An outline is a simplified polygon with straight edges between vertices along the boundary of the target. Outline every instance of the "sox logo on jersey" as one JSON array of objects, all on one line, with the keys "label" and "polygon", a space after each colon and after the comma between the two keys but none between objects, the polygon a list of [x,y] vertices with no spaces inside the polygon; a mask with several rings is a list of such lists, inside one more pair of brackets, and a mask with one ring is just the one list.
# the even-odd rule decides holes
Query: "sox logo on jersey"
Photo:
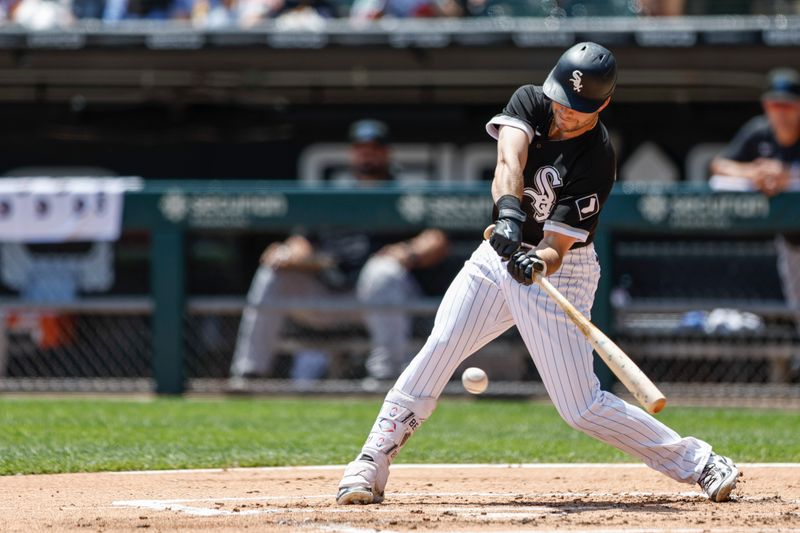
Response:
[{"label": "sox logo on jersey", "polygon": [[598,213],[600,204],[596,193],[586,196],[575,201],[578,211],[580,220],[584,220]]},{"label": "sox logo on jersey", "polygon": [[537,222],[544,222],[549,216],[557,197],[554,189],[563,186],[563,181],[558,171],[555,167],[547,165],[539,168],[535,174],[534,179],[534,187],[525,187],[523,194],[531,200],[531,204],[534,211],[534,217]]}]

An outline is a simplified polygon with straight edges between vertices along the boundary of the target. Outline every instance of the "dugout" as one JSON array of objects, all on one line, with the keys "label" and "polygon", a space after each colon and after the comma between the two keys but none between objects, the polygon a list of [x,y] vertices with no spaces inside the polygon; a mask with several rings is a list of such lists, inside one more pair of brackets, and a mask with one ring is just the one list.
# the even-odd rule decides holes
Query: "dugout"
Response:
[{"label": "dugout", "polygon": [[[491,175],[492,144],[483,127],[518,85],[542,80],[564,47],[588,38],[610,46],[621,64],[619,91],[603,119],[613,133],[623,166],[644,143],[654,144],[677,171],[670,179],[685,181],[689,155],[698,144],[725,142],[747,118],[759,112],[758,99],[764,74],[773,67],[796,62],[800,19],[785,17],[708,17],[673,19],[491,19],[452,21],[410,21],[397,25],[381,23],[359,33],[337,20],[318,33],[286,31],[268,22],[249,31],[204,31],[177,25],[122,24],[114,28],[82,23],[59,32],[29,32],[17,27],[0,28],[0,72],[7,82],[0,92],[0,108],[6,118],[0,129],[5,149],[0,171],[5,174],[21,167],[101,167],[119,175],[138,175],[149,181],[168,177],[176,190],[192,191],[198,179],[219,181],[198,188],[236,191],[236,179],[246,182],[242,190],[310,176],[325,181],[337,161],[304,166],[304,161],[319,161],[324,148],[342,144],[351,120],[369,115],[387,122],[412,174],[457,188],[484,185]],[[284,235],[288,228],[249,226],[240,220],[241,227],[193,227],[178,236],[130,226],[114,249],[115,280],[107,295],[128,298],[135,315],[131,323],[90,305],[82,311],[101,315],[105,323],[85,335],[108,340],[102,350],[119,352],[126,343],[137,347],[133,365],[119,373],[144,378],[210,373],[220,376],[225,364],[191,370],[153,365],[149,351],[182,351],[186,340],[163,333],[171,327],[183,330],[183,319],[173,321],[188,299],[244,294],[254,266],[254,256],[265,243]],[[641,281],[658,264],[672,281],[678,257],[703,252],[703,239],[721,239],[717,229],[708,237],[696,231],[697,242],[660,235],[654,242],[634,233],[609,244],[623,269],[608,273],[605,291],[629,285],[634,297],[674,289],[666,282],[650,287]],[[232,333],[203,323],[192,329],[197,344],[211,346]],[[156,249],[183,249],[182,261],[158,271],[150,263]],[[176,298],[157,310],[173,318],[149,322],[154,306],[148,295],[162,290]],[[760,236],[746,235],[746,255],[763,248],[774,228],[765,223]],[[737,242],[700,261],[706,271],[714,271],[722,257],[737,256]],[[114,373],[98,362],[71,375],[95,377]],[[695,294],[719,277],[689,278],[684,290]],[[63,353],[53,353],[46,365],[34,356],[33,374],[64,362]],[[775,299],[774,271],[764,278],[759,298]],[[476,227],[450,228],[456,238],[468,243]],[[648,241],[678,253],[671,258],[653,256]],[[769,252],[760,263],[750,256],[746,263],[759,272],[769,271]],[[783,327],[786,342],[775,348],[783,355],[796,340]],[[183,380],[169,378],[163,390],[180,390]],[[761,367],[748,376],[765,382],[768,372]],[[179,296],[171,292],[177,280],[189,290]],[[154,204],[143,210],[163,222]],[[115,332],[125,327],[134,333],[114,339]],[[657,354],[655,365],[669,365]]]}]

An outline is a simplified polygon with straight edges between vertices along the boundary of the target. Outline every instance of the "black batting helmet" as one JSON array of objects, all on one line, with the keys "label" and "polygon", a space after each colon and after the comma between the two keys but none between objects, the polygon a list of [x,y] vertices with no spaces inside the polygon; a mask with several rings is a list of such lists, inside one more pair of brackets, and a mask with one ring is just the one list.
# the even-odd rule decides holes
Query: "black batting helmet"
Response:
[{"label": "black batting helmet", "polygon": [[606,99],[614,92],[616,81],[616,61],[612,53],[601,45],[590,42],[583,42],[573,46],[563,53],[555,67],[551,71],[543,85],[544,94],[553,101],[579,112],[592,113],[598,110]]}]

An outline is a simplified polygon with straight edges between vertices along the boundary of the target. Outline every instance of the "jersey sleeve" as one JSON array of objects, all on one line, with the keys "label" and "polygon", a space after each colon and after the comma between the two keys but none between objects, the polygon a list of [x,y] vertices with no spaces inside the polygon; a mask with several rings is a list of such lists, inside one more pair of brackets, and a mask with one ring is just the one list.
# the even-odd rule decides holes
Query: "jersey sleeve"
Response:
[{"label": "jersey sleeve", "polygon": [[752,161],[758,158],[758,151],[757,147],[759,140],[760,134],[764,126],[763,117],[756,117],[746,123],[737,133],[722,153],[722,157],[735,161],[742,162],[747,162]]},{"label": "jersey sleeve", "polygon": [[609,149],[600,154],[583,158],[584,170],[578,172],[574,179],[570,180],[561,194],[549,217],[544,223],[543,230],[563,234],[576,239],[579,242],[586,242],[594,231],[597,225],[600,213],[609,196],[616,178],[616,161],[613,151]]},{"label": "jersey sleeve", "polygon": [[537,94],[532,85],[528,85],[520,87],[516,90],[509,101],[500,114],[494,116],[486,125],[486,130],[489,135],[495,139],[499,138],[499,130],[501,126],[509,126],[520,129],[526,133],[529,143],[533,141],[536,124],[535,114],[538,102]]}]

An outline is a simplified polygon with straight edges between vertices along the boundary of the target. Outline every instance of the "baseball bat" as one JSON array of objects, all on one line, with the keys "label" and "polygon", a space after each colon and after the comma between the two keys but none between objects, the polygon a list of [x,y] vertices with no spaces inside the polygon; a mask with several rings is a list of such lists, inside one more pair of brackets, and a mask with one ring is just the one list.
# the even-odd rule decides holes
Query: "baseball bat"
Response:
[{"label": "baseball bat", "polygon": [[[555,287],[545,277],[535,276],[534,281],[553,299],[587,339],[598,354],[627,389],[648,412],[654,414],[660,412],[666,404],[666,399],[664,395],[630,358],[627,354],[585,316]],[[484,232],[484,238],[489,239],[495,225],[490,225]]]}]

